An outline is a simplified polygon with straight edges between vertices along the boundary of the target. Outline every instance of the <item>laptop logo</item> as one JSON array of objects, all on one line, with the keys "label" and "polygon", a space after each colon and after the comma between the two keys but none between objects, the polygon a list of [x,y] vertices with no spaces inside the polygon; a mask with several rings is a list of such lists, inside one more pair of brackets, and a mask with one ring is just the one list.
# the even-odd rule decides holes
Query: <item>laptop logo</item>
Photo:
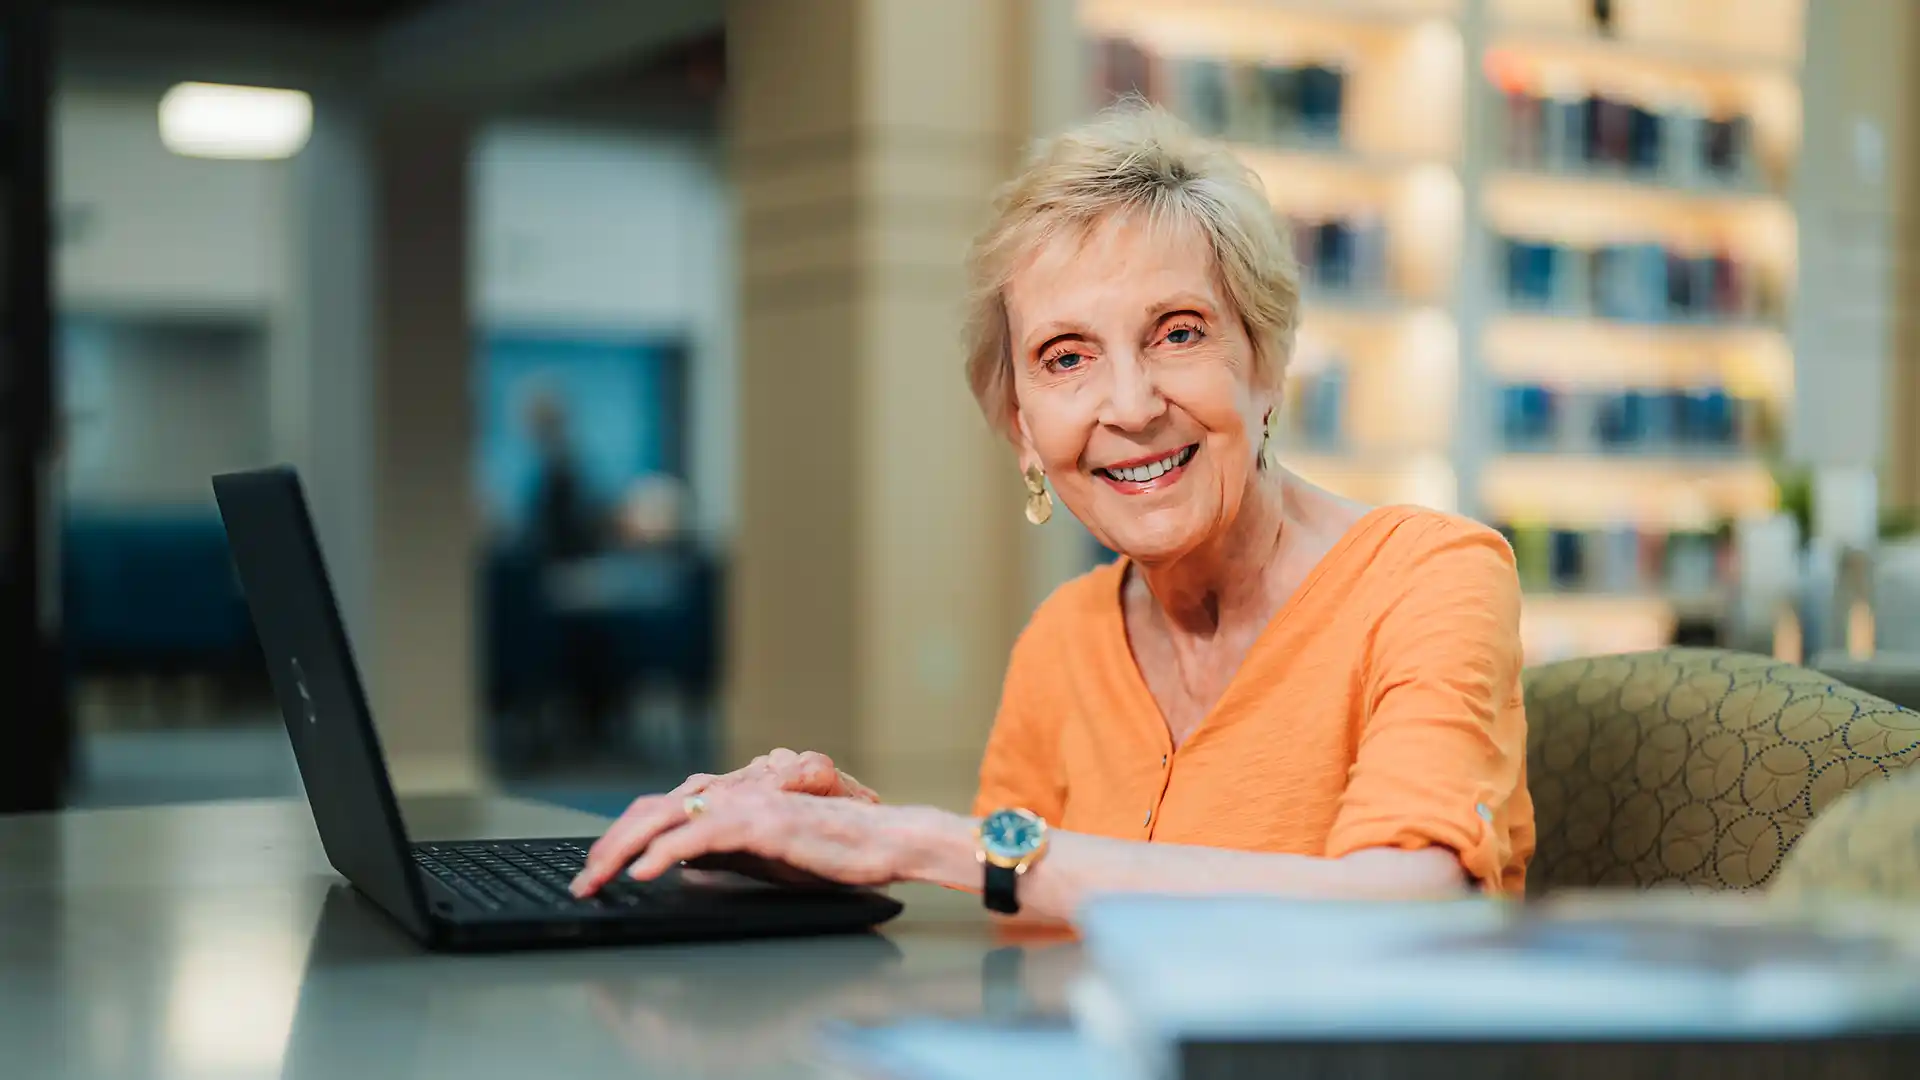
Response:
[{"label": "laptop logo", "polygon": [[307,685],[304,670],[296,657],[291,660],[291,666],[295,688],[301,700],[301,709],[309,725],[317,725],[317,710]]}]

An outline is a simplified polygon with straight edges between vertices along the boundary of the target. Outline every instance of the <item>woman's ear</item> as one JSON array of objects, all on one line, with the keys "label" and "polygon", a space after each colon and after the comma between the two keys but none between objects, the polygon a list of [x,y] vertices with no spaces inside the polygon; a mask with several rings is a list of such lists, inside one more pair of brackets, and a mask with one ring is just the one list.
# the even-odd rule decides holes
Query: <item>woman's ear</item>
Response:
[{"label": "woman's ear", "polygon": [[1018,457],[1020,469],[1024,473],[1029,467],[1041,465],[1040,455],[1035,447],[1032,435],[1023,412],[1016,406],[1013,413],[1012,422],[1007,433]]},{"label": "woman's ear", "polygon": [[1258,410],[1255,420],[1258,426],[1253,433],[1255,446],[1255,458],[1258,469],[1266,469],[1275,463],[1273,441],[1277,433],[1280,419],[1281,397],[1277,391],[1259,395],[1254,401]]}]

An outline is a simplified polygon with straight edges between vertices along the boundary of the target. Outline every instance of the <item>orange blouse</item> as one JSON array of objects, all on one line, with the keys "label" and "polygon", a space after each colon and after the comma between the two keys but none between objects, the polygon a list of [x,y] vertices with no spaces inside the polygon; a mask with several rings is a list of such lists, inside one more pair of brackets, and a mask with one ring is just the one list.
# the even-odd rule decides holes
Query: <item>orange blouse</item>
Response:
[{"label": "orange blouse", "polygon": [[1112,837],[1332,858],[1370,847],[1448,847],[1486,891],[1519,895],[1534,844],[1533,810],[1525,779],[1525,715],[1520,681],[1519,588],[1511,550],[1498,533],[1458,517],[1398,505],[1369,511],[1327,554],[1265,628],[1219,701],[1178,751],[1132,654],[1121,608],[1126,560],[1100,567],[1060,588],[1035,614],[1013,650],[1000,708],[983,761],[975,813],[1025,806],[1061,829]]}]

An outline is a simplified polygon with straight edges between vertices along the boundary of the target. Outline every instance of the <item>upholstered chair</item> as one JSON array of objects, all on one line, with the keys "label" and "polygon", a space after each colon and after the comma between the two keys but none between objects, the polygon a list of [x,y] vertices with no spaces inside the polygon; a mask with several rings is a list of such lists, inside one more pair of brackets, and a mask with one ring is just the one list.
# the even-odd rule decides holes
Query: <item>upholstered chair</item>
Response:
[{"label": "upholstered chair", "polygon": [[1810,827],[1787,855],[1769,888],[1773,894],[1792,899],[1809,898],[1859,899],[1908,903],[1920,902],[1920,768],[1878,781],[1870,780],[1837,799]]},{"label": "upholstered chair", "polygon": [[[1763,657],[1719,650],[1681,648],[1543,664],[1524,673],[1529,727],[1528,781],[1536,806],[1538,843],[1527,881],[1530,896],[1570,887],[1610,886],[1748,890],[1767,886],[1814,820],[1854,787],[1886,782],[1920,757],[1920,716],[1809,670]],[[1804,861],[1810,867],[1833,852],[1897,847],[1903,826],[1909,881],[1920,887],[1914,844],[1920,812],[1860,839],[1843,824],[1822,824]],[[1877,822],[1894,795],[1863,797],[1845,813]],[[1897,789],[1920,794],[1920,772]]]}]

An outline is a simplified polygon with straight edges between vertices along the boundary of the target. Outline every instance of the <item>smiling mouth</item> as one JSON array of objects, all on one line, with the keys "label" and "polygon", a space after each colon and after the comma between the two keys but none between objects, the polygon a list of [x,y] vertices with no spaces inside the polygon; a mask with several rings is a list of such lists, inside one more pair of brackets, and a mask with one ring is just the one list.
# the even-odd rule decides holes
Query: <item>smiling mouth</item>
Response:
[{"label": "smiling mouth", "polygon": [[1125,467],[1111,466],[1092,470],[1097,474],[1109,480],[1123,483],[1140,484],[1149,483],[1177,470],[1189,463],[1197,451],[1199,444],[1190,444],[1158,459],[1148,462]]}]

